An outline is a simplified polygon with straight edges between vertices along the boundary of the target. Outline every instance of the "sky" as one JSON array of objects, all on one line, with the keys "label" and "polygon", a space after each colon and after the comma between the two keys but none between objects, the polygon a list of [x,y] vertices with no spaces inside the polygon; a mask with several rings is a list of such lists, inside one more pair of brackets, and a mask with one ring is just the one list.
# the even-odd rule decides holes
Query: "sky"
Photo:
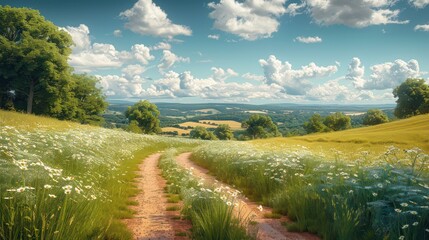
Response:
[{"label": "sky", "polygon": [[267,103],[374,104],[395,102],[392,90],[408,78],[422,78],[429,82],[429,0],[171,0],[105,0],[101,1],[15,0],[0,0],[0,4],[37,9],[47,19],[71,35],[74,43],[69,61],[75,72],[93,75],[100,79],[99,85],[108,99],[149,100],[155,102],[193,103],[198,102]]}]

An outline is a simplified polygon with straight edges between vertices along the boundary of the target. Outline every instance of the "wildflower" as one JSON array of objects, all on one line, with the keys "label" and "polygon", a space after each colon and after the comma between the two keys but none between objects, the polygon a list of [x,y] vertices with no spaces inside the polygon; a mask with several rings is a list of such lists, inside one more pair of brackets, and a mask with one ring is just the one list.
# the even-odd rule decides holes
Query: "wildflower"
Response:
[{"label": "wildflower", "polygon": [[407,207],[409,205],[406,203],[401,203],[400,205],[403,207]]},{"label": "wildflower", "polygon": [[64,189],[64,193],[67,195],[71,193],[71,190],[70,189],[66,189],[65,191]]},{"label": "wildflower", "polygon": [[400,213],[403,211],[400,209],[395,209],[395,212]]},{"label": "wildflower", "polygon": [[352,194],[353,192],[353,190],[351,190],[350,189],[349,194]]},{"label": "wildflower", "polygon": [[409,212],[413,215],[417,215],[418,213],[415,211],[411,211]]},{"label": "wildflower", "polygon": [[383,188],[383,185],[380,183],[376,185],[380,188]]},{"label": "wildflower", "polygon": [[98,198],[94,195],[91,195],[91,199],[94,200]]},{"label": "wildflower", "polygon": [[52,186],[47,184],[43,186],[45,187],[43,188],[47,189],[51,189],[52,187]]},{"label": "wildflower", "polygon": [[374,192],[371,194],[375,197],[379,196],[377,195],[379,194]]},{"label": "wildflower", "polygon": [[409,224],[406,224],[402,226],[402,229],[405,229],[409,227]]},{"label": "wildflower", "polygon": [[57,198],[57,196],[53,194],[49,194],[47,195],[51,198]]},{"label": "wildflower", "polygon": [[411,225],[416,226],[420,223],[416,222],[415,222]]},{"label": "wildflower", "polygon": [[16,192],[20,193],[25,191],[26,188],[25,187],[21,187],[17,189],[16,188]]},{"label": "wildflower", "polygon": [[233,204],[229,201],[225,203],[229,206],[230,206]]},{"label": "wildflower", "polygon": [[258,208],[258,210],[262,212],[263,210],[263,209],[262,205],[260,205],[256,208]]},{"label": "wildflower", "polygon": [[402,240],[404,240],[406,238],[402,235],[397,239]]}]

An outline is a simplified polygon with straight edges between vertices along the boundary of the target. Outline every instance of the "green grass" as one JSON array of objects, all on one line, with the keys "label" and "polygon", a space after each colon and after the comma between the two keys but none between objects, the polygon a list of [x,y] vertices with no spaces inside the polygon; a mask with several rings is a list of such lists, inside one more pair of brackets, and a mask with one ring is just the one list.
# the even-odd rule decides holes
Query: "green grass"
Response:
[{"label": "green grass", "polygon": [[148,155],[171,146],[189,146],[196,143],[192,141],[140,135],[88,126],[36,116],[0,111],[0,239],[104,239],[131,239],[131,234],[120,219],[130,217],[134,214],[127,206],[137,204],[128,199],[137,194],[134,178],[138,163]]},{"label": "green grass", "polygon": [[219,239],[231,240],[236,239],[249,239],[250,237],[246,235],[246,232],[243,219],[236,218],[233,212],[233,207],[230,199],[226,199],[222,198],[223,192],[217,192],[211,188],[202,184],[199,179],[195,178],[186,170],[178,166],[174,159],[177,153],[173,148],[163,154],[159,165],[162,170],[164,178],[169,182],[167,189],[170,194],[170,198],[174,197],[178,200],[178,195],[172,195],[178,193],[183,200],[183,206],[182,213],[184,217],[190,219],[192,223],[192,239],[216,240]]},{"label": "green grass", "polygon": [[343,160],[338,158],[329,160],[311,155],[308,151],[263,151],[249,143],[211,142],[197,148],[192,156],[194,161],[208,169],[220,179],[236,186],[255,201],[261,201],[266,205],[273,207],[275,213],[287,214],[295,223],[290,228],[319,234],[325,239],[397,239],[402,236],[406,239],[429,239],[429,184],[429,155],[415,149],[406,151],[403,155],[398,148],[391,148],[379,159],[369,159]]},{"label": "green grass", "polygon": [[166,211],[176,211],[180,210],[180,207],[178,206],[167,206],[166,209]]},{"label": "green grass", "polygon": [[334,158],[339,156],[343,159],[345,158],[352,160],[358,157],[362,156],[362,152],[367,152],[372,157],[377,157],[385,153],[387,147],[392,146],[402,149],[409,149],[417,147],[423,150],[424,152],[429,153],[429,129],[428,125],[429,121],[429,114],[427,114],[374,126],[359,128],[336,132],[312,134],[298,137],[280,138],[275,138],[251,141],[256,148],[263,150],[308,150],[314,154],[320,155],[329,158]]}]

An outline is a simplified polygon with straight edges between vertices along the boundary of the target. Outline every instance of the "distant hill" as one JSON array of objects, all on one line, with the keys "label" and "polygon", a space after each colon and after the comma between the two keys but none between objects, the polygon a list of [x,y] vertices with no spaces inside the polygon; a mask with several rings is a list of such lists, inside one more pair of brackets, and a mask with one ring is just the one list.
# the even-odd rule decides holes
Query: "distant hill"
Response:
[{"label": "distant hill", "polygon": [[330,133],[321,133],[289,138],[277,138],[262,140],[258,140],[252,141],[253,144],[265,149],[298,148],[306,148],[311,151],[323,155],[334,157],[341,152],[352,159],[359,157],[363,157],[363,151],[368,151],[372,155],[378,155],[382,154],[387,150],[389,146],[394,146],[403,150],[417,147],[423,150],[424,152],[429,153],[429,114],[426,114],[406,119],[369,127],[365,127]]}]

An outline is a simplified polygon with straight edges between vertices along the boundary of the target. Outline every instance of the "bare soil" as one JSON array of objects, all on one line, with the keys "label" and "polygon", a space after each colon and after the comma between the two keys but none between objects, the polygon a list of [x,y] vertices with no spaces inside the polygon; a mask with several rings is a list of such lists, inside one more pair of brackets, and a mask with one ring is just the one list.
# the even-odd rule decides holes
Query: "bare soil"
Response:
[{"label": "bare soil", "polygon": [[188,239],[187,237],[175,236],[177,232],[183,232],[190,228],[190,223],[182,220],[174,220],[179,214],[179,212],[167,212],[166,207],[174,204],[166,204],[167,199],[164,192],[164,188],[166,185],[165,181],[161,176],[161,172],[157,166],[161,154],[154,154],[143,160],[143,161],[139,166],[138,177],[136,180],[136,185],[142,191],[136,196],[131,199],[138,202],[138,206],[130,206],[130,208],[136,212],[133,218],[129,219],[124,219],[124,221],[133,234],[133,238],[137,240],[163,240],[184,239]]},{"label": "bare soil", "polygon": [[[259,204],[251,201],[243,196],[239,196],[242,203],[237,210],[241,216],[255,216],[251,219],[256,223],[254,227],[250,225],[248,231],[256,233],[257,239],[262,240],[320,240],[318,236],[308,233],[288,232],[286,228],[280,224],[283,222],[291,222],[287,217],[283,216],[279,219],[268,219],[264,217],[264,214],[268,214],[272,212],[272,209],[264,206],[262,211],[258,210]],[[227,186],[234,191],[234,187],[227,185],[229,184],[222,183],[213,176],[208,174],[208,170],[197,165],[190,160],[191,153],[182,153],[176,159],[178,164],[185,168],[192,169],[193,175],[204,179],[205,183],[216,184],[220,183],[224,186]]]}]

